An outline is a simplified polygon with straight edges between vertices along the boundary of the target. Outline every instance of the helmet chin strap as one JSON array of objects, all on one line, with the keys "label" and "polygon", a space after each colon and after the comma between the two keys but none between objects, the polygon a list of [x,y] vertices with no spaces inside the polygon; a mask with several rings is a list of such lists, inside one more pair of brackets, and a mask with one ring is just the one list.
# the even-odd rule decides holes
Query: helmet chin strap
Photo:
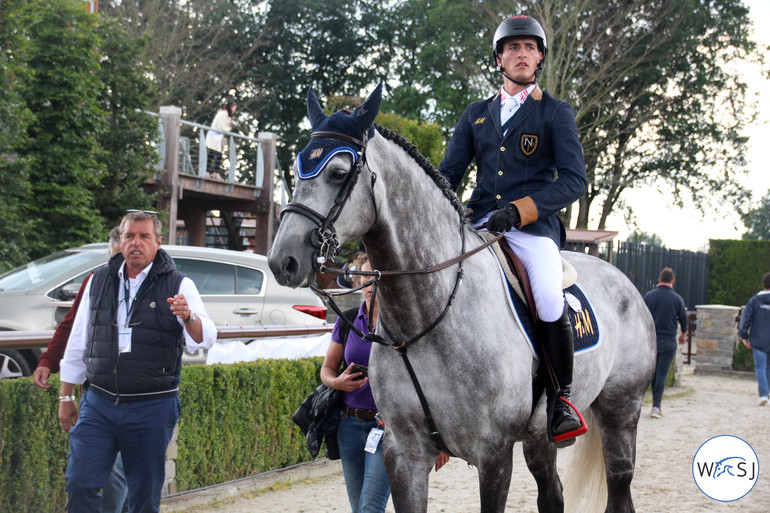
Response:
[{"label": "helmet chin strap", "polygon": [[504,77],[518,85],[526,87],[536,83],[537,75],[536,73],[535,75],[535,79],[529,82],[524,82],[518,81],[510,77],[504,72],[500,66],[498,69],[499,71]]}]

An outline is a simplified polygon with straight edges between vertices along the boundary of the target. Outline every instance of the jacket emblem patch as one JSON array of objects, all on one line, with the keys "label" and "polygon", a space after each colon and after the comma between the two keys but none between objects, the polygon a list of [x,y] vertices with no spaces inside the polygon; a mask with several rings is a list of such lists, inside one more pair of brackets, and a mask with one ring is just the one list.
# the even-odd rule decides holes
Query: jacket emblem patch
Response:
[{"label": "jacket emblem patch", "polygon": [[474,125],[478,125],[483,123],[485,121],[486,117],[480,117],[474,121]]},{"label": "jacket emblem patch", "polygon": [[538,136],[534,135],[522,135],[521,138],[521,144],[520,142],[521,149],[524,155],[529,156],[533,154],[536,150],[538,145]]}]

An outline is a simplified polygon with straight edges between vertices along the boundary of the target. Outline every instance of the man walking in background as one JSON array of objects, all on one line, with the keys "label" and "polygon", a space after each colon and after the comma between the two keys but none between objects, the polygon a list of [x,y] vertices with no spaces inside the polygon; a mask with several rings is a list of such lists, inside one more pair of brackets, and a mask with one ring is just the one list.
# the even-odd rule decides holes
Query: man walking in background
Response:
[{"label": "man walking in background", "polygon": [[669,369],[674,359],[677,348],[677,323],[681,329],[681,333],[678,338],[679,345],[684,344],[688,325],[688,320],[684,301],[681,296],[674,291],[675,274],[671,268],[666,267],[660,272],[657,287],[644,295],[644,300],[652,315],[655,324],[657,343],[657,358],[655,372],[652,383],[653,406],[650,416],[656,418],[662,418],[661,402]]},{"label": "man walking in background", "polygon": [[768,355],[770,355],[770,273],[766,273],[762,279],[763,290],[751,298],[742,312],[739,329],[739,334],[743,344],[753,352],[755,370],[759,395],[758,406],[765,406],[768,402],[770,375],[770,368],[768,364]]}]

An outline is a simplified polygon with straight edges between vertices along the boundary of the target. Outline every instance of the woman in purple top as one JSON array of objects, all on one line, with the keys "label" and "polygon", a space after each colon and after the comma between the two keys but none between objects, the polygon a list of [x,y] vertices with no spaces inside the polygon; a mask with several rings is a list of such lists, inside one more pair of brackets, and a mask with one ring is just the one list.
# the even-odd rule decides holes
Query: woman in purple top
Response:
[{"label": "woman in purple top", "polygon": [[[382,451],[382,437],[385,428],[374,418],[377,412],[368,377],[362,371],[353,371],[353,365],[368,367],[371,342],[360,338],[353,330],[349,331],[343,355],[343,347],[340,332],[341,326],[338,318],[332,333],[332,338],[320,372],[321,380],[326,386],[343,391],[343,416],[337,429],[337,437],[348,496],[353,513],[381,513],[385,511],[390,492]],[[364,333],[368,330],[368,314],[372,297],[372,286],[362,289],[366,300],[360,307],[353,325]],[[372,324],[376,325],[378,308],[375,297]],[[349,365],[341,374],[339,369],[343,360]],[[362,270],[372,270],[368,261],[362,265]]]}]

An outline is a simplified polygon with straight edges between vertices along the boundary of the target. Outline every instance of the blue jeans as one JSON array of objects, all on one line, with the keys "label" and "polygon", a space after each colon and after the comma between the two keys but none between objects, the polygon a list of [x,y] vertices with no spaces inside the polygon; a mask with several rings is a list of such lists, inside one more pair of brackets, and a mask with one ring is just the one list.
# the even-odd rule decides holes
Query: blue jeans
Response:
[{"label": "blue jeans", "polygon": [[758,384],[758,392],[760,397],[766,397],[770,392],[769,384],[770,382],[770,367],[768,367],[768,352],[754,348],[752,349],[754,359],[755,373]]},{"label": "blue jeans", "polygon": [[384,513],[390,494],[390,487],[385,467],[381,438],[375,454],[364,451],[365,445],[370,431],[378,425],[377,420],[365,421],[360,421],[352,417],[346,416],[340,422],[337,432],[337,436],[345,481],[348,496],[353,513]]},{"label": "blue jeans", "polygon": [[128,489],[121,455],[118,453],[111,473],[106,484],[103,489],[101,503],[101,513],[126,513],[129,511],[127,499]]},{"label": "blue jeans", "polygon": [[670,368],[675,356],[676,349],[659,351],[657,355],[655,374],[653,380],[652,385],[653,407],[660,408],[665,386],[667,376]]},{"label": "blue jeans", "polygon": [[130,513],[158,513],[160,506],[161,493],[165,476],[166,450],[180,413],[179,397],[117,403],[90,390],[81,398],[79,419],[70,432],[70,451],[66,473],[67,509],[69,513],[99,513],[101,504],[99,491],[106,485],[118,452],[121,453],[128,485]]}]

